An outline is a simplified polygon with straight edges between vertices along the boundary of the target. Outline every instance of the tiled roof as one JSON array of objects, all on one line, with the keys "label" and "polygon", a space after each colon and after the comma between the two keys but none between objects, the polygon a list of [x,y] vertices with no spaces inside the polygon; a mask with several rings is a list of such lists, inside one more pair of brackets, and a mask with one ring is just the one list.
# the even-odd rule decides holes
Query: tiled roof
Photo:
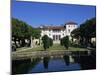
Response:
[{"label": "tiled roof", "polygon": [[50,29],[48,30],[53,29],[59,29],[64,30],[66,28],[63,26],[43,26],[42,30],[43,29]]},{"label": "tiled roof", "polygon": [[[64,30],[65,28],[65,26],[63,25],[61,26],[49,26],[41,25],[40,29],[50,29],[48,30],[53,29],[57,29]],[[70,25],[69,24],[73,25],[77,25],[78,24],[72,21],[68,22],[64,25]]]},{"label": "tiled roof", "polygon": [[73,26],[73,24],[77,25],[77,23],[72,21],[66,23],[67,25],[72,24]]}]

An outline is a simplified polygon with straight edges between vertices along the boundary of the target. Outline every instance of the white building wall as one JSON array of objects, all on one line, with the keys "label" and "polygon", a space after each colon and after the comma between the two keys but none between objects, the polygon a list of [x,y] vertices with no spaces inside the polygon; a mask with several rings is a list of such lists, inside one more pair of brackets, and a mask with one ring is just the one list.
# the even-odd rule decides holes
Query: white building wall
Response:
[{"label": "white building wall", "polygon": [[53,39],[52,34],[52,29],[51,31],[47,30],[42,30],[41,32],[41,36],[42,38],[45,34],[46,35],[51,38]]},{"label": "white building wall", "polygon": [[[42,38],[45,34],[46,35],[50,38],[53,39],[53,35],[61,35],[61,38],[65,37],[66,35],[70,37],[68,38],[71,39],[71,36],[70,35],[73,30],[77,28],[77,25],[72,24],[68,24],[67,26],[66,24],[66,29],[64,30],[62,30],[58,32],[53,32],[53,30],[42,30],[41,32],[41,36]],[[59,39],[59,41],[60,41],[60,40]]]},{"label": "white building wall", "polygon": [[71,32],[78,27],[76,26],[78,25],[68,24],[70,25],[66,25],[66,33],[65,31],[66,35],[70,36]]}]

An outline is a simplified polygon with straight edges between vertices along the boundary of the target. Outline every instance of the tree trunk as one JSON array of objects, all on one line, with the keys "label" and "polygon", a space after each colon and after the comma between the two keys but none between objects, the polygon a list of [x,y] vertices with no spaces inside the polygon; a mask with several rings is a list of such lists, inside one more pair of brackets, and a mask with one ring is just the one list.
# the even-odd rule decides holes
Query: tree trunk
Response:
[{"label": "tree trunk", "polygon": [[14,41],[16,48],[17,46],[16,41],[16,37],[14,37]]},{"label": "tree trunk", "polygon": [[25,39],[23,37],[21,41],[22,41],[22,47],[25,47]]}]

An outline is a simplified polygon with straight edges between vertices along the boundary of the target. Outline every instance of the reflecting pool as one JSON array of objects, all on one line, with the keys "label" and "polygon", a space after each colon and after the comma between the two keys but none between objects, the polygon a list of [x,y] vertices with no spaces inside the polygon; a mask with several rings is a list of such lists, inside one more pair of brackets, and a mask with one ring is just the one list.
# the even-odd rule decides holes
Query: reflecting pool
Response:
[{"label": "reflecting pool", "polygon": [[15,74],[19,74],[34,73],[48,72],[52,72],[65,71],[69,71],[82,70],[95,69],[96,67],[96,58],[95,53],[90,54],[92,55],[86,56],[70,56],[72,55],[68,56],[67,55],[52,57],[43,57],[42,59],[40,58],[36,58],[31,61],[30,59],[24,60],[16,60],[12,61],[12,73]]}]

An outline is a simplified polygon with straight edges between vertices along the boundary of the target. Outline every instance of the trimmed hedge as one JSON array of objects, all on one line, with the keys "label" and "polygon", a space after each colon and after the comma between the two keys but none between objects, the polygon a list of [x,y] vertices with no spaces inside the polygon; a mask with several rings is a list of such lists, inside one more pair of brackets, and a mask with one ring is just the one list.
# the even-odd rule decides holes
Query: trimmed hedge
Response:
[{"label": "trimmed hedge", "polygon": [[67,50],[69,46],[69,36],[66,36],[64,37],[60,40],[60,44],[66,48]]},{"label": "trimmed hedge", "polygon": [[44,50],[45,50],[51,46],[53,45],[53,40],[46,35],[45,34],[42,38],[43,46]]}]

